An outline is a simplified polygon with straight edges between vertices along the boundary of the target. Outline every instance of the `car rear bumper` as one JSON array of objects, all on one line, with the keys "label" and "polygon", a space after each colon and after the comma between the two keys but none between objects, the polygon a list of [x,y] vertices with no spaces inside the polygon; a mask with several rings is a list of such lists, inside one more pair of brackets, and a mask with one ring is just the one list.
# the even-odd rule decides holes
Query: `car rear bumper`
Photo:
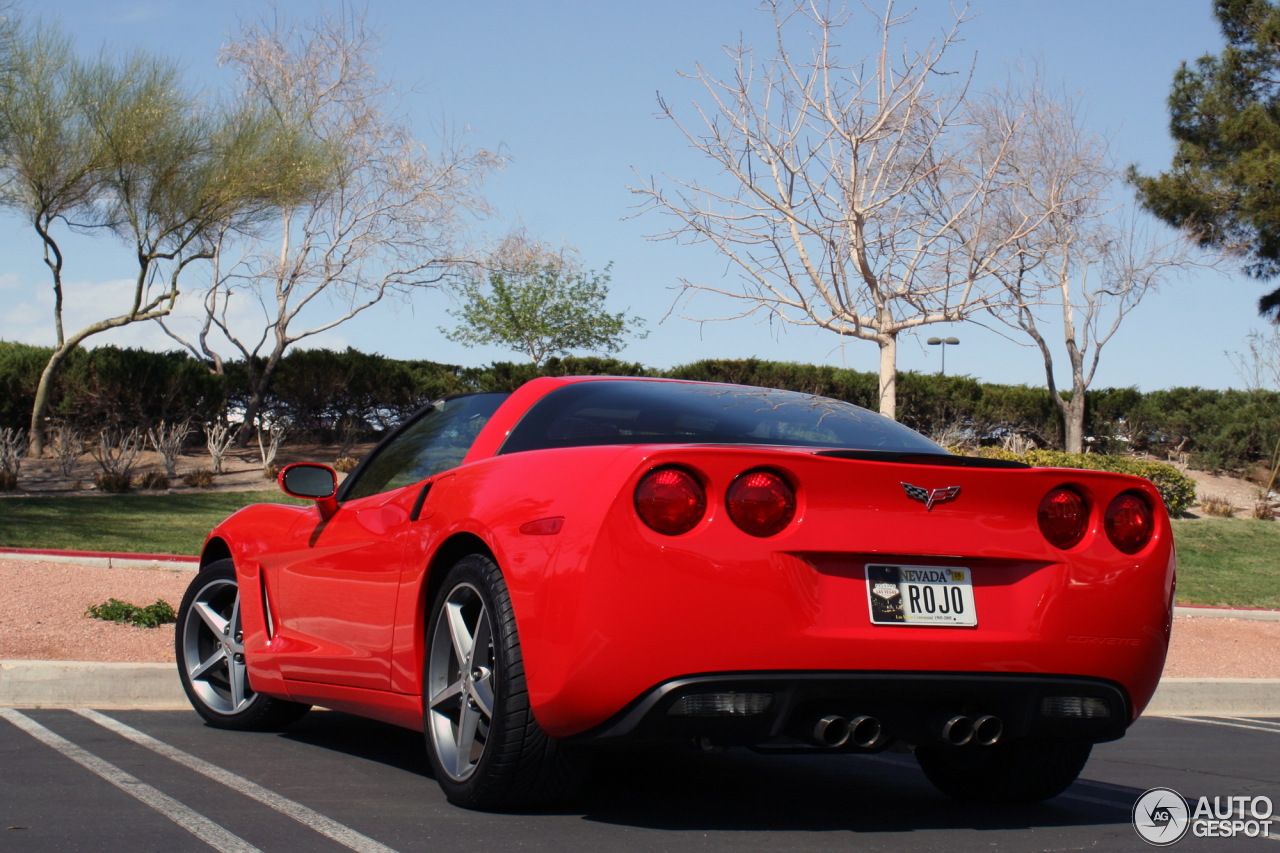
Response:
[{"label": "car rear bumper", "polygon": [[703,674],[673,679],[652,687],[610,720],[573,738],[593,742],[702,739],[715,743],[874,753],[895,744],[949,743],[959,747],[979,748],[1003,741],[1026,738],[1064,738],[1096,743],[1121,738],[1130,721],[1130,700],[1122,686],[1106,680],[1060,676],[975,673],[763,672]]}]

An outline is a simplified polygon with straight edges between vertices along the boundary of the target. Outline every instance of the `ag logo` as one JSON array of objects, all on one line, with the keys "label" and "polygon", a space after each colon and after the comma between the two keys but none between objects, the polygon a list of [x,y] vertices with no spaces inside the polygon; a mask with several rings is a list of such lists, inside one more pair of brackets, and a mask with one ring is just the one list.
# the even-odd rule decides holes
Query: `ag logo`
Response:
[{"label": "ag logo", "polygon": [[925,504],[927,511],[931,511],[934,505],[954,500],[960,493],[962,487],[956,486],[943,487],[931,490],[901,481],[900,482],[907,496],[912,499]]},{"label": "ag logo", "polygon": [[1151,789],[1142,794],[1134,804],[1132,815],[1132,821],[1136,831],[1143,840],[1155,846],[1169,846],[1180,840],[1188,831],[1190,819],[1185,799],[1173,789],[1160,787]]}]

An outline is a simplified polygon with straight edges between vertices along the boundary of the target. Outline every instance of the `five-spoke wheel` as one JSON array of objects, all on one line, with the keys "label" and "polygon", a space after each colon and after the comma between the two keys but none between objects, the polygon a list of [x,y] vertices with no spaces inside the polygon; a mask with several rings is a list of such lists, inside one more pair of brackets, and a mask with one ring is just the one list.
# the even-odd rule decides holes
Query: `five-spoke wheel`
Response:
[{"label": "five-spoke wheel", "polygon": [[432,739],[446,775],[455,782],[465,780],[473,774],[489,740],[494,711],[494,678],[496,661],[489,610],[479,589],[469,583],[460,583],[449,591],[435,624],[428,653],[427,713]]},{"label": "five-spoke wheel", "polygon": [[274,728],[291,722],[308,710],[309,706],[272,698],[255,693],[251,688],[246,665],[238,583],[230,560],[222,560],[211,564],[200,572],[189,586],[179,609],[176,639],[176,656],[184,689],[195,710],[212,725],[225,728],[244,729]]},{"label": "five-spoke wheel", "polygon": [[423,692],[424,722],[432,771],[451,802],[478,809],[513,808],[560,800],[571,794],[581,781],[583,768],[578,757],[541,731],[529,708],[518,636],[508,591],[500,570],[489,557],[476,554],[462,558],[448,572],[432,604],[424,663]]}]

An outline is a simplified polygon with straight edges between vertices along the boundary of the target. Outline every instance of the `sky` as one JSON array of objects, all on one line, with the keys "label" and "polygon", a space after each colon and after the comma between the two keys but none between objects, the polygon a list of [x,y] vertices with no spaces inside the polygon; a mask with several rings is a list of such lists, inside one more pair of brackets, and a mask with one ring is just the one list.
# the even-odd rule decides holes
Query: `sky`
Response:
[{"label": "sky", "polygon": [[[722,46],[740,40],[765,47],[772,36],[771,18],[752,0],[525,0],[368,0],[368,22],[385,37],[377,67],[407,92],[403,104],[420,139],[430,143],[442,125],[465,132],[472,146],[503,150],[511,162],[482,188],[498,215],[481,227],[492,236],[518,225],[548,244],[575,246],[589,269],[612,264],[610,308],[646,318],[648,337],[630,341],[618,357],[661,369],[706,358],[757,358],[877,370],[877,345],[819,330],[745,320],[715,321],[739,313],[743,306],[726,298],[682,298],[676,285],[683,279],[732,288],[738,277],[711,248],[648,239],[669,224],[661,215],[638,212],[639,197],[628,189],[652,174],[692,179],[713,177],[712,164],[691,148],[673,125],[657,116],[659,94],[686,115],[702,90],[683,75],[699,64],[728,72]],[[1221,49],[1222,41],[1207,0],[972,0],[953,59],[974,64],[977,87],[1001,83],[1015,66],[1039,65],[1047,82],[1077,98],[1090,129],[1109,138],[1116,161],[1153,174],[1169,165],[1166,100],[1178,64]],[[1093,387],[1241,387],[1237,360],[1251,331],[1267,329],[1255,307],[1266,287],[1228,268],[1185,272],[1146,297],[1104,351]],[[57,17],[82,51],[146,49],[179,59],[190,80],[212,86],[219,79],[215,56],[242,19],[258,17],[267,4],[237,0],[198,4],[181,0],[25,0],[19,8]],[[439,327],[453,325],[447,294],[425,291],[409,302],[386,303],[304,344],[467,365],[522,358],[497,347],[467,348],[447,341]],[[945,347],[946,372],[995,383],[1045,385],[1044,361],[1022,339],[971,323],[926,326],[899,342],[899,370],[941,371],[942,347],[925,345],[927,337],[957,337],[961,344]],[[0,340],[52,345],[52,298],[37,244],[28,224],[0,213]],[[118,311],[129,288],[130,259],[121,247],[101,238],[75,245],[67,260],[69,328]],[[153,323],[93,337],[90,343],[168,350],[177,346]],[[935,34],[954,19],[947,0],[922,0],[914,6],[912,32]],[[861,27],[848,30],[843,56],[856,59],[876,50],[869,16],[851,2]],[[336,4],[330,0],[283,0],[276,5],[283,14],[307,17]],[[179,313],[190,316],[194,298],[179,304]],[[1057,382],[1070,384],[1061,366]]]}]

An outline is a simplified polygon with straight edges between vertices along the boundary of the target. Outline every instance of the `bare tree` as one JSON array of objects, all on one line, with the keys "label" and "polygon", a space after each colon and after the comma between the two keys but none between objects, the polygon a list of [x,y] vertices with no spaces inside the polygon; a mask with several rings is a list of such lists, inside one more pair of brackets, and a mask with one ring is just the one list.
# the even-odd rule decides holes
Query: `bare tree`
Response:
[{"label": "bare tree", "polygon": [[191,430],[190,424],[186,421],[176,424],[169,425],[162,421],[156,427],[148,429],[146,435],[148,441],[161,458],[165,474],[170,477],[176,476],[178,459],[181,454]]},{"label": "bare tree", "polygon": [[211,457],[214,474],[222,474],[224,459],[231,445],[235,442],[238,429],[222,421],[217,421],[205,425],[204,430],[206,438],[206,445]]},{"label": "bare tree", "polygon": [[[899,334],[928,324],[958,321],[1007,297],[994,274],[1013,259],[1016,245],[1042,225],[1049,211],[1030,207],[1012,220],[1004,196],[1013,191],[1001,166],[1006,151],[1026,129],[1022,115],[1008,114],[996,128],[980,126],[973,113],[966,74],[951,74],[943,63],[964,21],[964,12],[925,50],[896,52],[897,33],[910,16],[896,15],[891,2],[875,21],[879,45],[872,58],[847,65],[836,55],[840,40],[857,31],[851,12],[828,13],[826,4],[801,0],[768,0],[778,39],[771,55],[762,57],[745,44],[726,49],[735,72],[721,80],[700,65],[690,76],[704,87],[707,103],[695,106],[696,120],[682,120],[668,101],[660,99],[661,114],[675,124],[691,146],[711,159],[719,176],[706,181],[651,178],[632,190],[648,199],[645,207],[674,217],[676,224],[653,238],[708,243],[731,261],[741,275],[735,286],[682,280],[685,293],[706,292],[741,300],[747,306],[731,319],[761,313],[791,324],[816,327],[878,344],[880,351],[880,411],[892,418],[896,409],[896,359]],[[792,30],[809,32],[812,43],[806,50],[789,48]]]},{"label": "bare tree", "polygon": [[[1071,99],[1050,97],[1037,79],[1023,86],[1007,90],[1005,103],[993,107],[987,121],[1016,109],[1028,119],[1028,132],[1007,149],[1000,171],[1020,190],[1005,198],[1017,211],[1029,207],[1051,211],[1042,226],[1017,242],[1017,260],[996,273],[1008,288],[1008,301],[991,309],[992,314],[1029,337],[1043,357],[1050,396],[1063,417],[1065,450],[1083,452],[1087,391],[1095,377],[1103,348],[1114,338],[1126,317],[1171,275],[1196,263],[1190,243],[1177,236],[1163,240],[1151,234],[1138,211],[1115,198],[1123,186],[1122,173],[1111,165],[1106,140],[1085,127]],[[1058,382],[1057,370],[1064,364],[1070,376],[1067,384]]]},{"label": "bare tree", "polygon": [[[258,419],[271,379],[289,346],[341,324],[392,295],[439,283],[471,257],[460,241],[466,218],[489,212],[475,190],[480,180],[503,161],[491,151],[469,149],[444,132],[437,149],[429,150],[414,138],[404,117],[394,112],[394,89],[378,80],[372,61],[379,45],[360,17],[345,12],[340,16],[323,15],[311,23],[295,24],[272,17],[269,23],[247,25],[223,53],[223,62],[239,70],[247,98],[259,101],[289,122],[303,123],[328,147],[332,160],[328,180],[304,197],[284,205],[270,234],[252,239],[228,229],[218,243],[215,274],[204,296],[204,318],[193,340],[165,329],[218,372],[224,359],[217,345],[218,332],[247,364],[251,393],[244,422],[252,426]],[[245,324],[232,310],[245,301],[258,303],[261,316]],[[246,443],[254,430],[241,430],[240,443]],[[298,319],[309,308],[308,320]]]},{"label": "bare tree", "polygon": [[[1266,332],[1253,330],[1246,337],[1247,353],[1228,353],[1246,390],[1253,396],[1259,409],[1266,417],[1258,419],[1260,424],[1267,420],[1275,421],[1280,419],[1280,327],[1273,323]],[[1274,518],[1274,491],[1280,478],[1280,438],[1269,452],[1267,484],[1259,489],[1254,512],[1254,518]]]}]

